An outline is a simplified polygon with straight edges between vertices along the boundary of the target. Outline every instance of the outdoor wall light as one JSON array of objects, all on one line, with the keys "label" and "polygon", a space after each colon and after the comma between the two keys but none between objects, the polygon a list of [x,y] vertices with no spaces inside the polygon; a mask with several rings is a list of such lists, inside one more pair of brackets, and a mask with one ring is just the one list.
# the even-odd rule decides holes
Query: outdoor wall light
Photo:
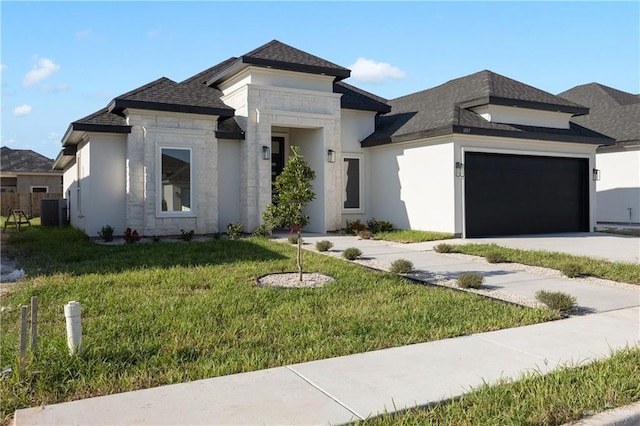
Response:
[{"label": "outdoor wall light", "polygon": [[458,177],[464,177],[464,164],[461,162],[456,162],[455,165],[455,176]]},{"label": "outdoor wall light", "polygon": [[270,158],[270,148],[267,146],[262,146],[262,156],[264,160],[269,160]]},{"label": "outdoor wall light", "polygon": [[594,168],[592,171],[592,177],[593,181],[600,181],[600,170]]},{"label": "outdoor wall light", "polygon": [[330,149],[329,149],[327,153],[328,155],[328,162],[331,163],[335,163],[336,159],[336,154],[334,150]]}]

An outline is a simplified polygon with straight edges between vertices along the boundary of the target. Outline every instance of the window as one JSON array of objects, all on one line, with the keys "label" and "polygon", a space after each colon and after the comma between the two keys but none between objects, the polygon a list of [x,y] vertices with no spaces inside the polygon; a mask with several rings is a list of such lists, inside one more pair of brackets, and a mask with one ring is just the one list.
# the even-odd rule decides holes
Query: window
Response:
[{"label": "window", "polygon": [[192,205],[191,174],[192,168],[191,149],[161,148],[161,183],[160,192],[161,196],[160,207],[160,212],[169,212],[173,213],[182,212],[191,212],[193,207]]},{"label": "window", "polygon": [[343,208],[346,210],[362,210],[361,195],[361,187],[362,183],[361,172],[361,158],[343,157],[343,171],[344,197],[344,201]]},{"label": "window", "polygon": [[44,186],[32,186],[31,188],[31,192],[34,193],[48,193],[48,187]]}]

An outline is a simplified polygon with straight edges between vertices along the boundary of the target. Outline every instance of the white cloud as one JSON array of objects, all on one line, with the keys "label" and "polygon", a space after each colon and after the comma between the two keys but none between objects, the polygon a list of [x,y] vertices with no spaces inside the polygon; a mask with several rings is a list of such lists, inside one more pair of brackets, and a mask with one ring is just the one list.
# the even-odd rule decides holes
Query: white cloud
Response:
[{"label": "white cloud", "polygon": [[75,36],[79,39],[85,39],[89,38],[92,34],[92,30],[90,29],[86,29],[88,30],[83,30],[76,32]]},{"label": "white cloud", "polygon": [[23,86],[27,87],[32,86],[42,80],[48,77],[60,69],[60,65],[56,64],[51,60],[46,58],[40,58],[37,62],[33,69],[26,74],[23,80]]},{"label": "white cloud", "polygon": [[405,72],[396,67],[384,62],[377,62],[363,57],[356,59],[356,62],[348,67],[352,70],[351,77],[360,82],[367,83],[381,83],[390,78],[396,79],[400,79],[406,76]]},{"label": "white cloud", "polygon": [[13,111],[13,115],[17,117],[22,116],[28,115],[32,112],[32,108],[30,105],[24,104],[23,105],[16,107]]},{"label": "white cloud", "polygon": [[162,30],[160,29],[154,29],[147,31],[147,37],[153,39],[157,38],[162,34]]},{"label": "white cloud", "polygon": [[40,87],[40,91],[44,93],[53,93],[66,92],[70,89],[68,83],[62,83],[54,86],[50,86],[44,85]]},{"label": "white cloud", "polygon": [[53,131],[49,133],[48,138],[51,140],[56,140],[60,137],[59,136],[55,131],[54,133]]}]

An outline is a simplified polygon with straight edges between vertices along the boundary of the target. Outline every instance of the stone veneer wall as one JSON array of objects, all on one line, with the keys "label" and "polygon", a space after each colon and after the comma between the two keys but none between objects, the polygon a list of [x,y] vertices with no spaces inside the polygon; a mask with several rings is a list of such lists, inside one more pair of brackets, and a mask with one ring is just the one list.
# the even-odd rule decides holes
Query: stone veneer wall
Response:
[{"label": "stone veneer wall", "polygon": [[313,229],[317,232],[338,229],[340,225],[340,192],[338,188],[340,180],[340,162],[326,163],[326,153],[329,148],[335,150],[339,160],[341,151],[340,144],[340,95],[334,93],[251,85],[247,85],[244,89],[246,94],[247,118],[246,138],[241,147],[241,184],[244,188],[241,197],[241,220],[247,230],[254,230],[261,222],[261,213],[271,201],[271,162],[262,160],[262,146],[271,146],[272,126],[315,129],[323,129],[323,157],[320,163],[324,165],[323,170],[315,170],[318,179],[324,179],[324,193],[315,196],[325,198],[324,212],[310,212],[314,215],[322,215],[322,229]]},{"label": "stone veneer wall", "polygon": [[[188,114],[173,114],[148,111],[128,110],[127,119],[132,128],[127,143],[126,188],[126,221],[128,226],[147,236],[156,235],[179,235],[181,229],[188,231],[193,230],[198,234],[213,233],[218,232],[218,206],[217,141],[214,134],[218,116],[207,116]],[[157,180],[160,163],[159,147],[190,148],[191,152],[193,210],[187,213],[169,214],[160,212],[157,205]]]}]

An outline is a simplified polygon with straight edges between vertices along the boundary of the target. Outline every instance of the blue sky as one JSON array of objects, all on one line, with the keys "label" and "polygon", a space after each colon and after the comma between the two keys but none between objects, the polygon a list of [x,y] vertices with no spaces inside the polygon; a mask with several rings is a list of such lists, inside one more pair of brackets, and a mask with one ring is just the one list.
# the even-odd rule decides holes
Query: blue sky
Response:
[{"label": "blue sky", "polygon": [[640,2],[256,2],[0,2],[1,23],[1,144],[16,149],[32,149],[54,159],[61,147],[60,140],[70,123],[107,105],[112,98],[163,76],[178,82],[232,56],[240,56],[274,38],[353,70],[349,83],[387,98],[407,95],[486,68],[552,93],[595,81],[627,92],[640,93]]}]

